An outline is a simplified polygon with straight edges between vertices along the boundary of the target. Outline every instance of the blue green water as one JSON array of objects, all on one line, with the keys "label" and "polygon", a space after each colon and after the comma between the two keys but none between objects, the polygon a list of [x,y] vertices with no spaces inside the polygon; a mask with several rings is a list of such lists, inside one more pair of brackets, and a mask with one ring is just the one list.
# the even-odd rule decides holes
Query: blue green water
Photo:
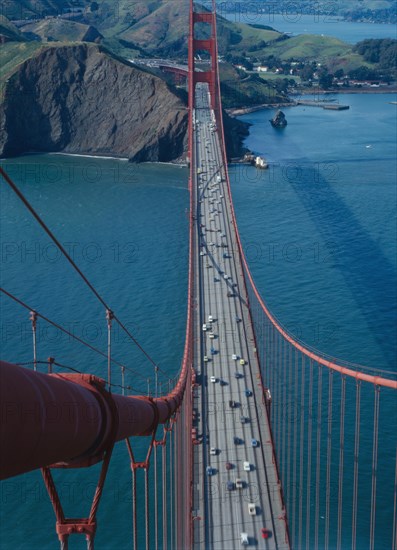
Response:
[{"label": "blue green water", "polygon": [[[282,133],[270,127],[271,110],[244,116],[253,124],[247,146],[264,155],[273,167],[264,173],[248,167],[231,167],[231,181],[239,226],[252,270],[261,293],[284,324],[310,344],[339,357],[383,369],[395,369],[396,257],[395,123],[396,107],[388,103],[396,98],[388,95],[341,96],[340,101],[351,105],[350,111],[334,112],[305,107],[285,109],[289,125]],[[183,350],[186,313],[188,201],[186,169],[163,165],[132,166],[122,161],[47,155],[10,159],[3,164],[13,178],[112,307],[164,369],[174,376],[178,371]],[[103,349],[106,344],[106,326],[103,308],[94,300],[17,199],[1,185],[2,285],[36,309]],[[1,486],[0,548],[5,549],[57,548],[53,515],[38,472],[5,481]],[[99,517],[97,548],[130,548],[131,514],[129,464],[124,446],[120,445],[113,458]],[[39,322],[38,359],[54,356],[61,363],[106,376],[106,362]],[[2,298],[2,356],[9,361],[32,361],[31,338],[28,312]],[[67,512],[77,514],[87,508],[96,468],[87,471],[62,473],[59,480]],[[140,374],[127,376],[127,382],[143,392],[152,368],[118,331],[114,333],[114,354]],[[384,442],[382,453],[391,453],[392,443]],[[73,548],[85,547],[84,541],[72,540]],[[115,369],[114,382],[121,381]]]},{"label": "blue green water", "polygon": [[[234,23],[259,24],[270,26],[281,32],[288,33],[293,36],[301,34],[308,34],[332,36],[348,43],[354,44],[362,40],[370,38],[397,38],[395,25],[391,24],[350,22],[341,20],[335,15],[336,3],[331,1],[326,5],[324,13],[320,15],[314,9],[311,15],[303,14],[299,2],[291,2],[288,10],[285,14],[275,13],[275,4],[271,3],[267,12],[258,14],[254,1],[248,4],[237,2],[232,12],[221,14]],[[258,3],[259,9],[262,3]]]},{"label": "blue green water", "polygon": [[392,95],[339,95],[339,102],[350,105],[349,111],[328,111],[318,108],[302,106],[284,109],[288,122],[284,131],[275,130],[269,123],[275,111],[265,110],[241,117],[253,125],[246,146],[266,157],[270,164],[268,172],[248,167],[237,166],[230,171],[237,210],[237,216],[252,271],[270,307],[287,327],[306,342],[334,356],[373,367],[395,370],[396,354],[396,156],[395,152],[396,106],[389,103],[396,97]]}]

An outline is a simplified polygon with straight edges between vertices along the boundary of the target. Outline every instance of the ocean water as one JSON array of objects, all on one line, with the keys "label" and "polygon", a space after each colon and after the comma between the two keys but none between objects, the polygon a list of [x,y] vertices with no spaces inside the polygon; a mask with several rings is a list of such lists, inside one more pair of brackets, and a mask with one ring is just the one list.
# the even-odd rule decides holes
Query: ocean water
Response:
[{"label": "ocean water", "polygon": [[282,14],[274,12],[274,3],[270,4],[268,13],[258,13],[253,2],[246,4],[236,2],[234,12],[220,13],[229,20],[236,23],[259,24],[270,26],[279,31],[295,36],[299,34],[310,34],[332,36],[348,43],[354,44],[362,40],[370,38],[397,38],[397,33],[395,25],[391,24],[350,22],[341,20],[335,15],[336,3],[330,2],[326,8],[325,14],[320,15],[315,12],[310,15],[302,13],[298,2],[291,2],[289,12]]},{"label": "ocean water", "polygon": [[250,149],[264,156],[271,165],[267,172],[240,165],[232,168],[230,172],[238,222],[253,275],[267,303],[286,327],[299,338],[331,356],[379,369],[396,370],[396,184],[396,106],[391,104],[396,95],[350,95],[326,96],[351,107],[345,111],[328,111],[320,108],[302,106],[283,109],[289,124],[284,130],[276,130],[268,123],[276,111],[265,110],[240,117],[253,125],[246,143]]},{"label": "ocean water", "polygon": [[[396,256],[395,122],[396,108],[391,95],[343,95],[338,100],[351,106],[349,111],[335,112],[306,107],[285,108],[289,126],[282,132],[275,131],[268,122],[275,111],[265,110],[242,117],[253,124],[247,146],[268,158],[272,168],[263,172],[244,166],[230,167],[231,183],[238,222],[247,257],[260,292],[282,323],[307,343],[337,357],[379,369],[395,370]],[[186,210],[188,206],[187,169],[164,165],[133,166],[123,161],[51,155],[42,155],[6,160],[3,165],[105,299],[164,370],[172,376],[177,375],[183,351],[186,315],[188,232]],[[3,184],[1,188],[2,286],[39,311],[104,350],[106,343],[106,326],[104,309],[78,279],[19,201]],[[53,513],[38,472],[34,472],[1,483],[0,549],[51,549],[57,547]],[[130,548],[131,542],[130,470],[125,445],[117,445],[99,512],[97,548]],[[59,363],[106,377],[106,361],[39,321],[38,359],[54,356]],[[12,362],[32,361],[31,331],[26,310],[2,297],[2,357]],[[67,514],[86,512],[98,470],[97,466],[88,470],[57,473]],[[127,372],[126,383],[140,391],[147,391],[147,377],[153,390],[153,368],[116,328],[114,334],[114,355],[136,372]],[[84,540],[71,539],[71,548],[85,548]],[[146,441],[133,442],[142,454]],[[115,368],[112,381],[120,383],[120,375]]]}]

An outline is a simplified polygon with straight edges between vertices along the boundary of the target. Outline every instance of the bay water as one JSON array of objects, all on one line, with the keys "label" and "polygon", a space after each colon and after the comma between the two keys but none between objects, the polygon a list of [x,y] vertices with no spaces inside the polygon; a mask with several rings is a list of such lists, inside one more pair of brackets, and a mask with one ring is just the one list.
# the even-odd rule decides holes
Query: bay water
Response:
[{"label": "bay water", "polygon": [[[241,117],[252,124],[247,146],[265,157],[271,166],[266,172],[238,164],[230,167],[230,176],[238,223],[249,263],[260,293],[283,324],[305,342],[333,356],[395,373],[396,343],[396,170],[395,147],[396,97],[392,95],[349,95],[334,98],[350,105],[350,110],[337,112],[302,106],[284,109],[289,124],[283,132],[273,129],[269,122],[275,111],[264,110]],[[188,209],[187,169],[174,166],[155,164],[135,166],[121,160],[49,155],[33,155],[7,160],[2,164],[104,298],[168,375],[177,376],[183,352],[186,315],[188,239]],[[106,322],[104,309],[78,278],[16,197],[1,185],[2,285],[29,305],[102,350],[106,347]],[[1,483],[1,503],[0,548],[56,549],[55,519],[38,472],[34,472]],[[98,548],[127,548],[131,546],[130,470],[125,445],[119,445],[114,454],[99,513]],[[38,321],[38,358],[44,361],[51,355],[64,365],[106,377],[106,360],[73,342],[71,338]],[[11,362],[32,362],[31,330],[27,310],[2,297],[2,357]],[[153,367],[116,327],[114,331],[114,356],[127,365],[126,382],[139,393],[153,390]],[[67,514],[86,514],[98,469],[57,473]],[[393,441],[382,444],[382,453],[393,452]],[[73,548],[85,548],[85,542],[77,538],[71,542]],[[113,383],[122,383],[118,369],[113,372]],[[160,377],[162,391],[167,389],[167,381]],[[144,443],[138,443],[138,452],[143,451]]]}]

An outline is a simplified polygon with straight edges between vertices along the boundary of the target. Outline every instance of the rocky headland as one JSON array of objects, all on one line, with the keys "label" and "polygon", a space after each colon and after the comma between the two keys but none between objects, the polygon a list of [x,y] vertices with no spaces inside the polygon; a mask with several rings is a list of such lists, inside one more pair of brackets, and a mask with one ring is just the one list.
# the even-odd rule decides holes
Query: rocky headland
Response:
[{"label": "rocky headland", "polygon": [[[169,85],[162,79],[141,68],[136,67],[110,54],[96,44],[85,44],[45,46],[17,67],[5,82],[0,110],[0,156],[9,157],[31,152],[56,152],[123,157],[135,162],[155,161],[168,162],[183,159],[186,154],[188,113],[186,105],[186,94]],[[225,123],[229,156],[240,155],[242,139],[247,133],[246,126],[228,116]]]}]

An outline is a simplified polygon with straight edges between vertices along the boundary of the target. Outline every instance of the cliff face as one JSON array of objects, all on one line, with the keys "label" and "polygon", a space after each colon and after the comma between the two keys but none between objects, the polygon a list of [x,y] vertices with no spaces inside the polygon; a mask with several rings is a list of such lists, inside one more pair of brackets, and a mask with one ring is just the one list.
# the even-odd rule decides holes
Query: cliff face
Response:
[{"label": "cliff face", "polygon": [[43,49],[39,54],[24,62],[6,84],[4,100],[0,108],[0,156],[11,156],[29,152],[60,152],[120,156],[135,161],[169,161],[177,158],[184,153],[188,115],[183,101],[160,79],[143,71],[125,64],[100,51],[97,46],[83,44],[74,46],[57,46]]}]

